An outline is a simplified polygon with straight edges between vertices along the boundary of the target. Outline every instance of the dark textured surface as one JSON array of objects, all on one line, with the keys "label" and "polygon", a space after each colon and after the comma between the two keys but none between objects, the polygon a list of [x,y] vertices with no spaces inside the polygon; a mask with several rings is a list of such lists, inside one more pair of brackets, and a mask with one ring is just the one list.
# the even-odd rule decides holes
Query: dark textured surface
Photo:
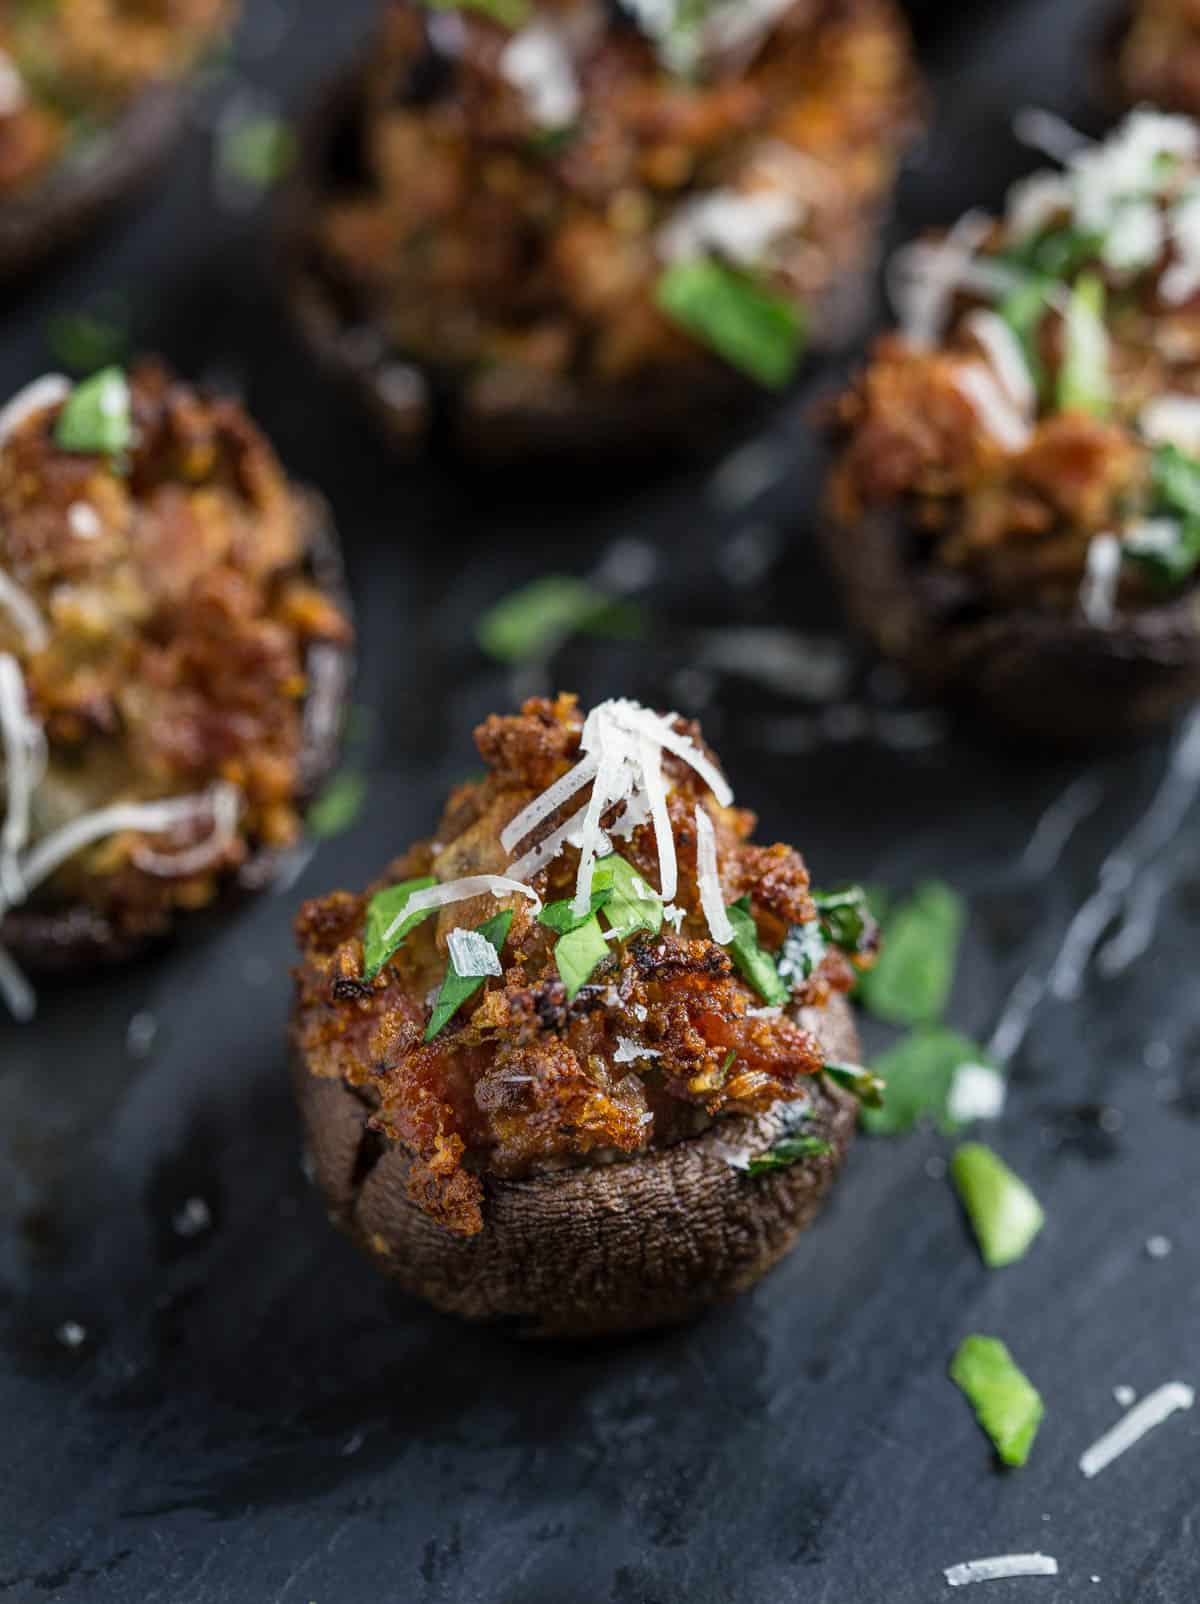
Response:
[{"label": "dark textured surface", "polygon": [[[122,977],[46,994],[36,1027],[0,1026],[0,1598],[22,1604],[408,1604],[921,1604],[947,1596],[942,1567],[981,1554],[1038,1548],[1060,1559],[1059,1580],[1001,1583],[979,1595],[1011,1603],[1188,1604],[1200,1591],[1200,1415],[1179,1416],[1090,1484],[1076,1470],[1077,1454],[1118,1416],[1111,1388],[1199,1380],[1200,1002],[1194,979],[1200,907],[1193,748],[1162,792],[1168,744],[1090,766],[1004,753],[853,696],[822,712],[715,671],[716,623],[837,631],[836,613],[811,542],[815,458],[798,405],[723,480],[518,486],[392,467],[341,399],[307,375],[265,282],[261,219],[213,205],[208,134],[198,124],[167,190],[3,309],[0,390],[45,369],[47,315],[124,287],[146,343],[159,343],[187,371],[237,378],[294,470],[329,493],[348,540],[366,647],[360,699],[375,711],[376,781],[356,832],[324,848],[293,890]],[[301,895],[364,878],[429,821],[444,784],[474,769],[470,721],[518,690],[475,653],[469,622],[485,600],[544,566],[594,569],[618,535],[658,553],[654,637],[636,649],[570,648],[554,675],[592,697],[626,689],[698,711],[765,835],[795,838],[824,882],[853,873],[898,885],[937,871],[969,893],[973,918],[952,1012],[963,1029],[988,1036],[1021,974],[1055,980],[1014,1059],[1010,1109],[987,1137],[1031,1180],[1047,1207],[1048,1227],[1024,1264],[990,1275],[979,1266],[945,1181],[927,1171],[946,1149],[935,1136],[858,1144],[827,1216],[755,1293],[690,1330],[608,1347],[529,1350],[439,1318],[390,1291],[330,1228],[303,1178],[283,1047],[289,919]],[[1026,99],[1070,109],[1080,94],[1080,32],[1099,12],[1083,0],[961,9],[938,134],[904,191],[909,225],[991,198],[1025,160],[1003,134],[1009,112]],[[1028,1469],[1001,1476],[944,1367],[968,1330],[1004,1337],[1045,1394],[1048,1417]],[[237,72],[298,102],[322,71],[353,48],[369,5],[307,3],[280,49],[268,5],[254,2]],[[128,1051],[129,1019],[147,1012],[159,1027],[148,1057]],[[1074,961],[1093,922],[1101,950],[1072,997]],[[181,1235],[175,1219],[191,1197],[208,1205],[209,1228]],[[1057,822],[1082,820],[1052,870]],[[1126,860],[1135,864],[1132,923],[1122,902]],[[1161,1232],[1175,1251],[1155,1262],[1144,1243]],[[87,1330],[76,1349],[56,1335],[67,1320]],[[751,664],[773,661],[755,636]]]}]

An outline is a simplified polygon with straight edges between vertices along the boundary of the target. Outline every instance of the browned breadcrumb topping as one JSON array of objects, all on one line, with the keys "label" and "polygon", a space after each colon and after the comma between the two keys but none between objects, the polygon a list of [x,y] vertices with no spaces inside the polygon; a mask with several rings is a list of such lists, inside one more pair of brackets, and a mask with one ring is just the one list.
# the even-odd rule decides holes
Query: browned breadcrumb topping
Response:
[{"label": "browned breadcrumb topping", "polygon": [[[766,1009],[709,936],[697,889],[695,808],[703,804],[714,824],[721,888],[727,903],[749,894],[763,945],[778,950],[789,927],[816,918],[804,862],[791,847],[754,845],[752,813],[720,806],[692,770],[667,753],[663,767],[679,863],[680,927],[621,943],[571,1003],[553,962],[554,934],[536,921],[526,899],[484,897],[443,910],[412,933],[373,983],[364,983],[362,935],[369,896],[338,893],[306,904],[296,924],[301,954],[294,1031],[299,1055],[312,1073],[346,1080],[372,1105],[374,1127],[411,1152],[413,1199],[451,1229],[469,1234],[481,1229],[482,1170],[504,1177],[642,1151],[692,1135],[715,1116],[762,1111],[778,1101],[799,1099],[823,1060],[814,1038],[791,1016],[799,1006],[818,1007],[852,984],[854,971],[845,957],[832,950],[786,1012]],[[526,702],[519,716],[490,716],[475,733],[488,775],[453,792],[434,840],[420,843],[395,862],[378,887],[430,872],[442,881],[480,873],[503,873],[509,859],[498,839],[507,822],[576,761],[583,720],[572,696]],[[430,1044],[423,1043],[430,998],[446,971],[446,937],[455,927],[475,928],[499,906],[514,910],[501,981],[491,980]],[[568,848],[531,882],[545,902],[573,895],[579,854]],[[617,849],[651,886],[659,884],[653,828],[640,825]],[[637,1043],[647,1055],[624,1063],[619,1042]],[[700,745],[699,728],[681,721],[678,728]]]},{"label": "browned breadcrumb topping", "polygon": [[307,514],[264,438],[235,401],[205,398],[148,364],[130,379],[135,442],[126,463],[60,449],[54,437],[58,406],[28,416],[0,447],[0,570],[33,601],[45,622],[48,640],[36,650],[11,612],[0,607],[0,649],[17,657],[33,714],[44,727],[49,761],[33,805],[36,835],[107,804],[198,794],[218,780],[238,786],[243,801],[237,831],[220,856],[197,873],[174,877],[139,867],[148,847],[159,853],[182,850],[211,832],[206,822],[152,839],[128,831],[105,839],[72,858],[36,898],[56,906],[83,902],[131,929],[156,929],[173,908],[204,905],[255,846],[284,847],[299,838],[306,649],[313,641],[348,642],[350,623],[306,574]]},{"label": "browned breadcrumb topping", "polygon": [[0,96],[0,199],[32,188],[58,163],[82,129],[111,120],[145,88],[184,73],[226,32],[236,10],[235,0],[5,0],[0,9],[0,74],[5,90]]},{"label": "browned breadcrumb topping", "polygon": [[900,156],[914,133],[915,73],[907,31],[893,0],[794,0],[750,59],[716,65],[705,81],[688,82],[665,71],[652,44],[603,0],[535,0],[529,20],[553,25],[570,52],[582,108],[565,131],[548,134],[501,66],[508,33],[480,12],[463,6],[448,18],[416,0],[392,0],[368,65],[362,137],[364,167],[356,183],[330,199],[318,224],[322,254],[365,318],[386,329],[398,348],[420,359],[452,368],[620,382],[661,366],[705,365],[712,360],[658,311],[653,292],[663,265],[656,241],[660,228],[690,200],[716,191],[773,192],[796,202],[797,222],[774,249],[767,275],[776,292],[810,306],[846,273],[859,271]]}]

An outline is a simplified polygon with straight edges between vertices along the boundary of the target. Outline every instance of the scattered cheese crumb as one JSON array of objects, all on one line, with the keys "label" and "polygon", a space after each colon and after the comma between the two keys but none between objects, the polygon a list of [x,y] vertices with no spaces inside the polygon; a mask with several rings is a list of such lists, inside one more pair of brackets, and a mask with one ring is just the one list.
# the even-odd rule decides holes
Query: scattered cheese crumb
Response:
[{"label": "scattered cheese crumb", "polygon": [[195,1238],[209,1229],[212,1223],[211,1211],[206,1201],[197,1195],[189,1198],[173,1217],[173,1228],[178,1235],[187,1239]]},{"label": "scattered cheese crumb", "polygon": [[79,1349],[87,1339],[87,1329],[80,1323],[73,1320],[66,1320],[57,1328],[56,1335],[57,1340],[64,1346],[70,1349]]},{"label": "scattered cheese crumb", "polygon": [[1154,1260],[1162,1260],[1169,1256],[1173,1250],[1173,1245],[1170,1239],[1162,1235],[1154,1235],[1149,1238],[1145,1245],[1147,1255]]}]

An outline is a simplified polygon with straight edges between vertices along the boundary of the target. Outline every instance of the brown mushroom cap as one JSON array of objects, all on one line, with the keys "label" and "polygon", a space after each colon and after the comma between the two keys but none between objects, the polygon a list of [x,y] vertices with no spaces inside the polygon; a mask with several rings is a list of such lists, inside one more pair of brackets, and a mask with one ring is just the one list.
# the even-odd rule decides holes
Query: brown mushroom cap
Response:
[{"label": "brown mushroom cap", "polygon": [[[97,965],[124,962],[167,936],[168,928],[128,930],[94,909],[84,907],[40,908],[36,904],[9,911],[0,922],[0,942],[22,967],[35,974],[80,974]],[[306,649],[305,666],[307,686],[300,760],[301,802],[312,801],[337,765],[342,724],[351,689],[355,655],[351,644],[315,640]],[[339,541],[328,504],[314,491],[297,491],[297,515],[306,534],[307,568],[318,587],[349,618],[352,614]],[[249,857],[216,905],[222,910],[268,885],[285,869],[285,855],[276,849],[260,848]]]},{"label": "brown mushroom cap", "polygon": [[918,538],[899,513],[887,508],[864,515],[851,527],[830,520],[823,528],[826,549],[851,622],[886,657],[898,664],[927,692],[983,713],[1008,729],[1035,738],[1083,748],[1115,744],[1149,733],[1200,696],[1200,593],[1193,589],[1162,605],[1119,612],[1109,627],[1095,626],[1079,616],[1044,610],[991,607],[967,577],[917,560]]},{"label": "brown mushroom cap", "polygon": [[[730,1148],[763,1153],[789,1129],[780,1106],[754,1118],[724,1117],[696,1137],[609,1164],[566,1169],[518,1181],[486,1176],[482,1233],[462,1237],[439,1225],[407,1196],[408,1155],[369,1130],[370,1104],[343,1081],[314,1076],[298,1053],[294,1059],[295,1082],[315,1171],[334,1220],[404,1289],[443,1310],[476,1321],[510,1321],[523,1336],[592,1337],[676,1324],[753,1285],[794,1246],[800,1233],[813,1222],[843,1163],[856,1126],[857,1103],[825,1078],[813,1076],[809,1131],[829,1142],[830,1152],[754,1179],[727,1162]],[[829,1060],[858,1061],[859,1045],[852,1012],[836,992],[824,1008],[800,1011],[800,1023],[818,1038]]]},{"label": "brown mushroom cap", "polygon": [[97,140],[86,160],[65,160],[30,193],[4,202],[0,209],[0,279],[17,277],[76,241],[142,185],[166,159],[183,126],[187,87],[165,81],[143,92]]},{"label": "brown mushroom cap", "polygon": [[[339,79],[309,116],[302,132],[300,154],[281,209],[282,270],[288,301],[299,330],[318,361],[354,391],[394,446],[412,454],[437,437],[472,459],[501,464],[534,455],[573,459],[610,457],[631,461],[667,452],[688,453],[714,445],[732,426],[762,410],[769,400],[762,389],[715,357],[690,367],[684,377],[671,369],[621,384],[538,381],[525,388],[510,374],[465,376],[411,362],[353,313],[314,241],[312,219],[333,184],[334,154],[353,138],[361,95],[361,68]],[[881,238],[889,207],[863,213],[847,254],[857,265],[838,274],[812,311],[809,350],[817,354],[851,345],[872,317]]]}]

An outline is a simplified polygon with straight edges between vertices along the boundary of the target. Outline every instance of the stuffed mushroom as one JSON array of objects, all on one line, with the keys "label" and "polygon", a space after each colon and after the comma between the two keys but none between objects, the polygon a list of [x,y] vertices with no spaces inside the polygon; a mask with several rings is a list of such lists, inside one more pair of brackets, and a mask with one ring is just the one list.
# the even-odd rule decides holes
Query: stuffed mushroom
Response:
[{"label": "stuffed mushroom", "polygon": [[1100,144],[1080,140],[1064,169],[1037,173],[1012,189],[1002,220],[972,212],[943,238],[911,247],[895,265],[894,287],[903,327],[885,338],[835,416],[841,450],[832,475],[825,537],[852,618],[882,652],[907,668],[923,686],[994,714],[1009,726],[1062,742],[1093,742],[1128,736],[1164,720],[1200,692],[1200,307],[1200,130],[1191,120],[1142,110]]},{"label": "stuffed mushroom", "polygon": [[311,124],[289,215],[292,295],[303,326],[322,355],[353,377],[398,438],[418,441],[436,428],[470,453],[497,458],[541,451],[640,453],[725,429],[749,399],[788,384],[806,347],[830,345],[854,333],[866,306],[878,228],[899,159],[915,128],[916,78],[906,29],[891,0],[709,0],[699,6],[638,0],[530,0],[453,6],[391,0],[367,63],[336,89]]},{"label": "stuffed mushroom", "polygon": [[224,38],[235,10],[233,0],[47,0],[8,0],[0,10],[0,274],[20,271],[77,234],[119,201],[160,159],[180,120],[183,83],[198,61]]},{"label": "stuffed mushroom", "polygon": [[336,759],[341,712],[348,688],[351,629],[336,545],[321,502],[290,485],[270,447],[236,402],[204,397],[148,364],[129,378],[114,368],[76,386],[54,376],[38,381],[0,413],[0,954],[17,1012],[31,1005],[16,969],[70,969],[125,956],[229,892],[262,884],[302,835],[305,805]]},{"label": "stuffed mushroom", "polygon": [[413,846],[367,894],[335,893],[301,910],[293,1037],[296,1081],[316,1174],[337,1221],[407,1290],[471,1320],[506,1320],[534,1335],[588,1335],[675,1323],[756,1282],[815,1217],[841,1166],[856,1123],[856,1097],[877,1095],[878,1085],[858,1064],[858,1040],[845,993],[873,955],[877,933],[860,890],[814,893],[801,857],[790,846],[753,844],[754,816],[735,806],[726,780],[695,725],[624,701],[605,702],[583,717],[572,696],[527,702],[518,716],[491,716],[475,733],[487,776],[452,792],[434,838]]}]

